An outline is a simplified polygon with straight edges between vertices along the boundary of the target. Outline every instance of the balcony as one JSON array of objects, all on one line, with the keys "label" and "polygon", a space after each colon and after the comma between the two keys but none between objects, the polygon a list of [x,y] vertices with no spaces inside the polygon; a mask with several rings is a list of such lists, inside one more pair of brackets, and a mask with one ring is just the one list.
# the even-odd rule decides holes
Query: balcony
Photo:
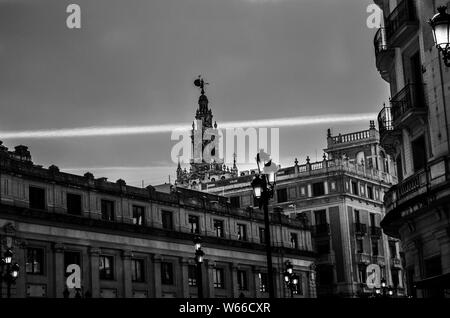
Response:
[{"label": "balcony", "polygon": [[375,52],[376,66],[381,75],[383,79],[389,82],[390,78],[390,71],[394,62],[395,52],[393,49],[388,46],[387,42],[386,29],[381,27],[376,33],[374,39],[374,46]]},{"label": "balcony", "polygon": [[422,84],[408,84],[391,99],[391,114],[392,124],[394,129],[400,128],[403,124],[408,125],[412,120],[425,117],[427,113],[426,102],[425,104],[424,85]]},{"label": "balcony", "polygon": [[391,107],[389,106],[384,106],[378,115],[378,123],[380,138],[380,142],[389,155],[393,155],[395,152],[395,143],[398,138],[401,138],[401,130],[395,130],[393,125]]},{"label": "balcony", "polygon": [[401,260],[397,258],[391,258],[391,267],[400,269],[401,268],[402,268],[401,264]]},{"label": "balcony", "polygon": [[322,223],[324,224],[320,224],[313,226],[312,233],[315,236],[328,236],[330,233],[330,227],[328,223]]},{"label": "balcony", "polygon": [[367,234],[367,226],[368,225],[364,224],[358,222],[355,222],[354,225],[355,231],[355,235],[359,236],[363,236]]},{"label": "balcony", "polygon": [[384,204],[387,212],[381,223],[384,233],[392,237],[399,238],[398,229],[405,224],[407,219],[413,218],[414,216],[434,210],[429,208],[429,206],[437,204],[446,198],[446,192],[449,187],[450,181],[450,156],[442,156],[427,163],[427,167],[417,172],[413,175],[403,180],[396,185],[390,188],[386,193],[384,199]]},{"label": "balcony", "polygon": [[386,34],[387,42],[390,47],[397,47],[402,45],[408,41],[411,37],[414,34],[418,31],[419,27],[419,23],[413,1],[411,0],[404,0],[398,4],[398,5],[387,18],[385,23],[386,29]]},{"label": "balcony", "polygon": [[380,238],[382,234],[381,228],[380,227],[372,226],[370,228],[370,234],[373,238],[374,237]]},{"label": "balcony", "polygon": [[383,267],[385,266],[385,261],[384,257],[377,255],[373,256],[372,257],[372,262],[373,264],[377,264]]},{"label": "balcony", "polygon": [[356,263],[360,264],[364,264],[367,265],[371,263],[371,259],[370,255],[363,253],[356,253],[355,258]]}]

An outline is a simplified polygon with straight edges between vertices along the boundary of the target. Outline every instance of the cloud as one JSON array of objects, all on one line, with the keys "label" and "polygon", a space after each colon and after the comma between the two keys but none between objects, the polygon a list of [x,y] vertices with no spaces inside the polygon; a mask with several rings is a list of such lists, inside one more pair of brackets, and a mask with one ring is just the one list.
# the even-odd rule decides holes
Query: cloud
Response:
[{"label": "cloud", "polygon": [[[191,129],[190,125],[182,124],[168,124],[164,125],[139,126],[93,127],[45,130],[23,131],[0,131],[0,139],[47,138],[64,138],[102,136],[151,134],[166,133],[177,131],[187,131]],[[358,122],[372,120],[376,118],[377,113],[364,113],[362,114],[336,114],[313,116],[306,116],[287,118],[264,119],[248,121],[225,122],[220,124],[219,128],[225,129],[259,127],[277,127],[275,128],[325,124]]]},{"label": "cloud", "polygon": [[[47,130],[21,131],[0,131],[0,138],[5,139],[40,138],[60,138],[81,137],[102,136],[125,135],[153,134],[162,133],[166,133],[179,130],[189,130],[192,128],[188,125],[182,124],[168,124],[164,125],[140,126],[104,127],[91,127]],[[288,118],[265,119],[249,121],[223,122],[219,128],[239,128],[262,127],[287,127],[336,123],[345,123],[371,120],[377,117],[375,113],[366,113],[362,114],[356,114],[307,116]]]}]

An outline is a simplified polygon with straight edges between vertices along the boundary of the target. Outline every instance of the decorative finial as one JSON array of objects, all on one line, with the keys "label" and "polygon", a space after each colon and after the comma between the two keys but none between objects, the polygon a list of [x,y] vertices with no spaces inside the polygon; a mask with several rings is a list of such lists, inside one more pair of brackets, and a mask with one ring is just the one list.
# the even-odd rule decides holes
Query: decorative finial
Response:
[{"label": "decorative finial", "polygon": [[326,161],[327,159],[327,157],[325,153],[323,155],[323,160]]},{"label": "decorative finial", "polygon": [[327,137],[330,138],[331,136],[331,130],[332,129],[328,128],[327,133]]},{"label": "decorative finial", "polygon": [[308,165],[310,163],[310,159],[308,155],[306,159],[307,163]]},{"label": "decorative finial", "polygon": [[296,167],[298,164],[298,160],[296,157],[294,161],[295,165]]},{"label": "decorative finial", "polygon": [[209,83],[205,83],[202,77],[201,76],[200,74],[198,77],[199,78],[195,80],[194,83],[195,86],[200,88],[201,90],[201,94],[203,95],[205,94],[204,87],[205,85],[209,85]]},{"label": "decorative finial", "polygon": [[217,124],[215,120],[214,124],[214,128],[217,129]]},{"label": "decorative finial", "polygon": [[370,120],[370,130],[376,129],[375,128],[375,121],[374,120]]}]

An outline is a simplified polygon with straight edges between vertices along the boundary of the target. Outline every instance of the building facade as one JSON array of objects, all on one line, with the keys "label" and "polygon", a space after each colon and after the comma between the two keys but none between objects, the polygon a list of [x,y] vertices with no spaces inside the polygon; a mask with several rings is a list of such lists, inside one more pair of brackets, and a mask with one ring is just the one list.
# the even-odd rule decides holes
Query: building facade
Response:
[{"label": "building facade", "polygon": [[437,12],[438,6],[447,6],[448,1],[438,0],[408,0],[398,1],[376,0],[375,3],[382,9],[384,16],[384,24],[376,34],[374,39],[376,64],[382,78],[390,84],[391,98],[388,105],[384,106],[379,114],[378,119],[382,145],[395,160],[399,179],[398,184],[390,188],[385,197],[386,216],[382,222],[383,230],[390,235],[401,239],[405,253],[408,285],[413,295],[420,297],[437,296],[445,296],[445,289],[450,289],[450,221],[449,217],[450,187],[450,165],[449,154],[450,146],[449,129],[449,93],[450,75],[434,45],[431,27],[427,23]]},{"label": "building facade", "polygon": [[[64,297],[68,265],[75,264],[81,268],[81,295],[88,297],[196,297],[198,290],[194,259],[194,236],[201,235],[205,257],[202,267],[204,297],[267,297],[267,279],[263,216],[257,211],[232,208],[224,197],[181,188],[163,192],[152,187],[140,188],[127,186],[125,181],[109,182],[104,178],[96,178],[90,173],[80,176],[62,172],[54,165],[47,168],[33,164],[28,148],[20,145],[10,152],[4,145],[0,148],[0,229],[1,255],[8,249],[13,249],[13,261],[20,265],[19,276],[12,288],[12,297]],[[271,231],[274,238],[273,255],[276,297],[291,297],[282,282],[285,260],[290,260],[294,266],[294,272],[301,277],[296,297],[316,297],[314,264],[315,258],[310,232],[301,222],[284,217],[271,219]],[[0,294],[6,296],[6,283],[0,287]],[[296,245],[291,245],[291,236],[297,237]],[[74,297],[77,291],[71,288],[69,296]]]},{"label": "building facade", "polygon": [[[272,212],[276,215],[281,213],[287,215],[292,219],[298,219],[312,228],[314,245],[318,254],[316,270],[318,279],[317,284],[318,296],[366,297],[372,295],[374,291],[366,286],[366,269],[369,264],[380,264],[382,275],[388,284],[396,288],[398,297],[405,295],[405,284],[398,240],[387,236],[381,231],[380,222],[384,215],[383,198],[384,194],[396,181],[394,163],[379,144],[379,135],[372,121],[368,130],[335,136],[328,130],[326,154],[322,161],[311,163],[308,157],[306,164],[300,165],[295,159],[295,165],[281,169],[277,172],[275,196],[270,203]],[[221,194],[230,198],[230,203],[236,207],[258,206],[254,200],[250,184],[253,178],[254,171],[244,172],[237,178],[203,184],[203,190],[212,193]]]}]

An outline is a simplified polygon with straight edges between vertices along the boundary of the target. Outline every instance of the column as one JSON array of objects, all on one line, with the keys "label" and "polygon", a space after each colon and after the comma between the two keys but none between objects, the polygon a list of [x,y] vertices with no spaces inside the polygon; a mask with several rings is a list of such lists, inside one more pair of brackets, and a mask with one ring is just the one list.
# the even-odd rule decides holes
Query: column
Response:
[{"label": "column", "polygon": [[259,282],[259,275],[258,277],[259,272],[258,267],[254,266],[252,266],[250,272],[249,283],[250,297],[260,298],[261,296]]},{"label": "column", "polygon": [[180,258],[180,282],[179,282],[181,293],[181,297],[185,298],[189,298],[189,291],[188,272],[188,267],[189,263],[187,258]]},{"label": "column", "polygon": [[129,250],[123,250],[122,252],[123,268],[123,294],[125,298],[130,298],[133,296],[132,287],[132,268],[131,264],[132,252]]},{"label": "column", "polygon": [[231,280],[230,278],[231,284],[231,297],[234,298],[238,298],[240,293],[239,290],[237,273],[238,269],[238,267],[236,263],[231,263],[230,266],[231,272],[230,270],[231,276]]},{"label": "column", "polygon": [[161,278],[161,264],[162,258],[161,260],[161,255],[158,254],[153,256],[153,262],[154,282],[154,297],[156,298],[160,298],[162,297]]},{"label": "column", "polygon": [[54,253],[55,271],[54,276],[55,274],[55,286],[54,284],[55,289],[54,294],[56,298],[63,298],[63,292],[65,289],[66,285],[65,278],[64,257],[64,245],[59,243],[55,243],[53,247]]},{"label": "column", "polygon": [[211,261],[206,261],[206,265],[207,275],[205,275],[205,279],[203,279],[204,292],[204,296],[210,298],[214,298],[215,296],[214,281],[214,274],[215,262]]},{"label": "column", "polygon": [[15,255],[15,259],[14,261],[18,263],[20,267],[19,270],[19,275],[15,283],[16,292],[15,297],[22,298],[26,297],[25,296],[26,290],[26,270],[25,266],[26,262],[26,242],[22,241],[23,242],[18,242],[16,245]]},{"label": "column", "polygon": [[99,259],[100,249],[95,247],[91,247],[89,250],[90,259],[91,287],[91,293],[93,298],[97,298],[100,297],[99,275]]},{"label": "column", "polygon": [[308,274],[307,272],[306,278],[307,277],[309,285],[309,295],[305,295],[306,297],[313,298],[317,298],[316,281],[316,268],[315,264],[313,264],[310,266],[310,270]]}]

